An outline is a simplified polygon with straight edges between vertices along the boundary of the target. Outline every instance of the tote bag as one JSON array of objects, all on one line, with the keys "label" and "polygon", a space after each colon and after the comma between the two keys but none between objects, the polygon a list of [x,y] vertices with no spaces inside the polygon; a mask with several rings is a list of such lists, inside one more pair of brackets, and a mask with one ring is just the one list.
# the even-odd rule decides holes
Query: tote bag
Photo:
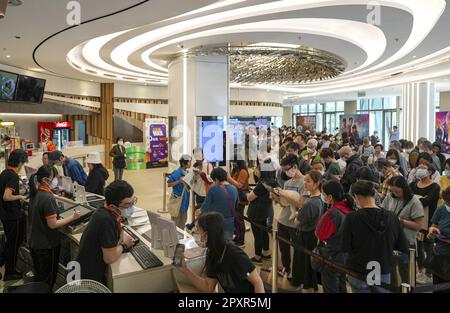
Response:
[{"label": "tote bag", "polygon": [[183,187],[183,190],[180,196],[175,196],[172,191],[172,193],[167,204],[169,214],[174,218],[178,217],[182,203],[182,201],[185,191],[185,189],[187,188]]}]

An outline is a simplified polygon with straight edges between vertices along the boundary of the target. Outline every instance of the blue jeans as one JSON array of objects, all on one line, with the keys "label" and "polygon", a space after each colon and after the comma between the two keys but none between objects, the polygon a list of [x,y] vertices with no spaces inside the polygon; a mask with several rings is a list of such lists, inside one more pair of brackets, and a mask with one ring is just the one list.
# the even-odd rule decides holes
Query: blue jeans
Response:
[{"label": "blue jeans", "polygon": [[[354,293],[372,293],[373,291],[369,285],[365,282],[351,276],[347,275],[347,279],[352,289],[353,294]],[[391,279],[390,277],[390,273],[388,274],[382,274],[381,277],[381,282],[386,284],[390,284]],[[388,293],[389,291],[383,288],[378,286],[374,286],[377,292],[382,293]]]}]

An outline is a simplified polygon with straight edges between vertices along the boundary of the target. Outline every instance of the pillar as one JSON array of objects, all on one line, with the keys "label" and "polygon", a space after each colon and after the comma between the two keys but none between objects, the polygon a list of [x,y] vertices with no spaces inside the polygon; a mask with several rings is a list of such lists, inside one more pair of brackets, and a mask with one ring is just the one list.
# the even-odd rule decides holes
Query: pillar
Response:
[{"label": "pillar", "polygon": [[[114,83],[102,83],[100,87],[101,88],[100,105],[100,121],[99,125],[96,125],[100,139],[101,144],[104,144],[105,148],[105,156],[109,155],[109,152],[112,147],[114,140],[113,110],[114,102]],[[105,167],[111,170],[112,166],[112,159],[109,157],[105,157]]]},{"label": "pillar", "polygon": [[446,112],[450,111],[450,92],[448,91],[446,92],[441,92],[440,95],[440,111],[442,112]]},{"label": "pillar", "polygon": [[403,86],[403,139],[412,140],[415,144],[420,137],[424,137],[433,142],[435,138],[435,90],[434,83],[430,82],[418,82],[414,83],[408,83]]},{"label": "pillar", "polygon": [[344,104],[344,114],[347,115],[357,114],[357,101],[355,100],[351,100],[353,101],[345,101]]},{"label": "pillar", "polygon": [[291,105],[287,106],[284,106],[283,109],[283,125],[290,126],[296,126],[292,124],[293,122],[293,106],[289,106]]},{"label": "pillar", "polygon": [[[192,149],[203,144],[200,141],[202,135],[198,133],[201,128],[201,117],[220,117],[224,119],[223,122],[226,130],[229,113],[229,68],[227,56],[196,56],[185,54],[173,60],[169,65],[169,117],[176,119],[173,124],[178,126],[171,130],[170,151],[173,161],[178,160],[181,154],[192,154]],[[203,146],[205,154],[209,152]],[[214,135],[220,136],[219,132]]]}]

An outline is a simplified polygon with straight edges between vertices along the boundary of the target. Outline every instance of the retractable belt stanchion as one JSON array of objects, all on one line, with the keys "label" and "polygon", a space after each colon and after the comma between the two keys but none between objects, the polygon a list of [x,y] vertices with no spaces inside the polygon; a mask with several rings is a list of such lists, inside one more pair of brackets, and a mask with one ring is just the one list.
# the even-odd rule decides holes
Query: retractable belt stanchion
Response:
[{"label": "retractable belt stanchion", "polygon": [[166,178],[167,178],[171,175],[167,173],[163,173],[163,185],[164,183],[163,192],[163,208],[159,210],[158,209],[158,213],[169,213],[167,209],[167,189]]},{"label": "retractable belt stanchion", "polygon": [[272,232],[272,283],[272,293],[277,293],[278,291],[278,240],[278,234],[277,230],[273,229]]},{"label": "retractable belt stanchion", "polygon": [[412,248],[410,248],[409,251],[409,284],[410,288],[415,288],[416,286],[416,250]]}]

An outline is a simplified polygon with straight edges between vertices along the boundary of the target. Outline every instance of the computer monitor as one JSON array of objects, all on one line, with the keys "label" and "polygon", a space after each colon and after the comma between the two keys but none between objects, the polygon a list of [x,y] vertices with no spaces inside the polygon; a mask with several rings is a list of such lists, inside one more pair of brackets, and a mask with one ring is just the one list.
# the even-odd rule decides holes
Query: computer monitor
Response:
[{"label": "computer monitor", "polygon": [[159,214],[153,212],[147,211],[147,213],[151,226],[151,230],[143,234],[144,238],[149,238],[151,242],[152,248],[157,249],[161,249],[163,248],[162,243],[162,238],[161,233],[159,229],[158,218],[160,218]]},{"label": "computer monitor", "polygon": [[162,238],[162,245],[164,252],[165,256],[169,258],[173,258],[175,251],[176,246],[178,243],[177,229],[174,221],[161,217],[157,217],[156,223],[158,226],[158,230],[160,238]]}]

